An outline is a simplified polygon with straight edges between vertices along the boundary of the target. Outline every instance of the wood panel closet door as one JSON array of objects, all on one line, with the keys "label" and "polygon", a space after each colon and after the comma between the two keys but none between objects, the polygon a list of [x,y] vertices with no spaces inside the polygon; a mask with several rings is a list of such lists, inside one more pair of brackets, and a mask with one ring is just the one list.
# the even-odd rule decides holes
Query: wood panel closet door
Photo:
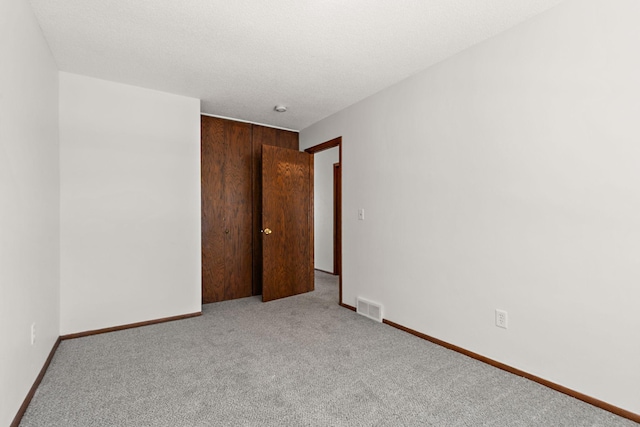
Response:
[{"label": "wood panel closet door", "polygon": [[262,243],[262,236],[260,232],[262,226],[261,222],[262,214],[262,146],[264,145],[280,147],[298,151],[299,149],[299,134],[295,132],[261,126],[257,125],[253,125],[252,143],[253,153],[253,244],[253,295],[258,295],[262,294],[262,268],[263,264]]},{"label": "wood panel closet door", "polygon": [[252,296],[252,162],[251,125],[212,117],[202,116],[201,120],[202,232],[202,302],[207,303]]},{"label": "wood panel closet door", "polygon": [[202,251],[202,302],[206,303],[224,300],[225,286],[225,229],[223,225],[225,216],[225,200],[224,183],[222,179],[225,165],[224,159],[226,148],[224,141],[224,121],[201,116],[201,197],[202,211],[201,215]]}]

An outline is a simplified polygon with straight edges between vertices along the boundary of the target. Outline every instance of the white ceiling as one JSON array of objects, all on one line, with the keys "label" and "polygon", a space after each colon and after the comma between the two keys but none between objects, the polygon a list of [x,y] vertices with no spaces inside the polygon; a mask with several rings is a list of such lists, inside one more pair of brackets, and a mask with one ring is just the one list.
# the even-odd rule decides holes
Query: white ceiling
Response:
[{"label": "white ceiling", "polygon": [[[556,5],[559,0],[206,0],[30,0],[60,70],[202,99],[201,112],[281,127],[300,130],[423,69]],[[272,107],[282,103],[290,109],[285,113],[275,113]]]}]

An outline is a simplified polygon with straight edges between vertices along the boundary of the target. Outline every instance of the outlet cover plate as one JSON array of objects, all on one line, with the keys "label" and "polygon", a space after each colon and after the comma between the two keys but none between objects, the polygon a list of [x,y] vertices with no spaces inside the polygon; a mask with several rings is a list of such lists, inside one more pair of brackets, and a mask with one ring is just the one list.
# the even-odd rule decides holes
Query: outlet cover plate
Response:
[{"label": "outlet cover plate", "polygon": [[506,329],[508,328],[508,313],[504,310],[496,309],[495,312],[495,323],[497,327],[500,327]]},{"label": "outlet cover plate", "polygon": [[31,326],[31,332],[30,336],[31,340],[31,345],[35,345],[36,337],[36,324],[34,321]]}]

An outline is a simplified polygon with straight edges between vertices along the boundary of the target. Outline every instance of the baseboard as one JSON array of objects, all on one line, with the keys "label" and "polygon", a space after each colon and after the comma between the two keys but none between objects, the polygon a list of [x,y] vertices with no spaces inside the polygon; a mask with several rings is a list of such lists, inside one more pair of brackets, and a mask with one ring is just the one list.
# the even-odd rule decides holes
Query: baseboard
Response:
[{"label": "baseboard", "polygon": [[355,307],[344,303],[340,303],[339,305],[343,307],[353,311],[355,312],[357,311]]},{"label": "baseboard", "polygon": [[58,337],[53,346],[40,372],[34,382],[12,422],[9,427],[18,427],[30,403],[46,372],[61,341],[61,337]]},{"label": "baseboard", "polygon": [[172,321],[185,319],[200,316],[202,312],[196,312],[187,314],[140,322],[111,327],[64,335],[60,337],[61,340],[65,340],[90,336],[100,334],[123,330],[145,326],[167,322]]},{"label": "baseboard", "polygon": [[[615,406],[608,403],[552,382],[518,369],[486,357],[457,346],[419,332],[383,318],[383,323],[433,343],[462,354],[500,369],[525,378],[562,393],[597,407],[633,421],[640,423],[640,415],[624,409]],[[355,310],[353,307],[347,306],[346,307]]]},{"label": "baseboard", "polygon": [[337,276],[337,274],[333,272],[328,271],[321,269],[315,268],[314,270],[322,272],[328,274],[332,275]]}]

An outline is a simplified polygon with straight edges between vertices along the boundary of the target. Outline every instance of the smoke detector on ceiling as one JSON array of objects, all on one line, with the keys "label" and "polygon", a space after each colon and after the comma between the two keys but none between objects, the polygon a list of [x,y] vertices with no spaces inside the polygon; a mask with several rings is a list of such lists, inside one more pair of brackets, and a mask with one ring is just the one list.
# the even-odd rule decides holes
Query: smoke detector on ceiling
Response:
[{"label": "smoke detector on ceiling", "polygon": [[287,111],[287,107],[283,105],[276,105],[274,108],[275,111],[281,113],[285,112]]}]

